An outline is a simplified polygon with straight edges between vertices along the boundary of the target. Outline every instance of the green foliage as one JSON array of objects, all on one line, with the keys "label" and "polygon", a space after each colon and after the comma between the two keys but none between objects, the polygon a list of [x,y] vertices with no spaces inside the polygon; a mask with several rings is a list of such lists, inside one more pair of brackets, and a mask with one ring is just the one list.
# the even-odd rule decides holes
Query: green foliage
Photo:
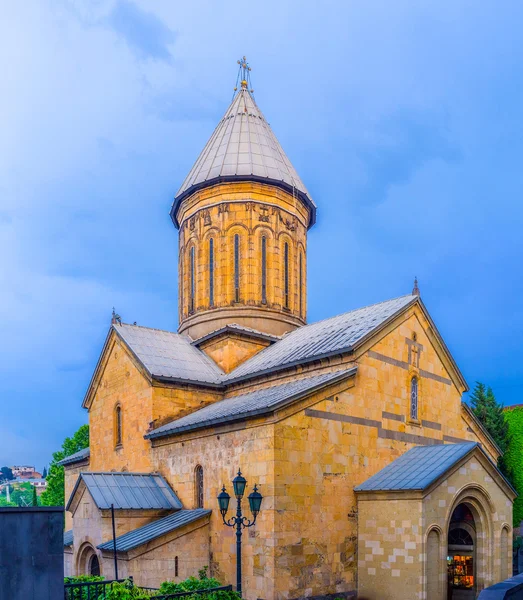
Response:
[{"label": "green foliage", "polygon": [[36,486],[33,485],[32,502],[32,506],[34,507],[39,506],[37,493]]},{"label": "green foliage", "polygon": [[33,506],[33,487],[28,481],[23,483],[12,485],[11,500],[16,506],[22,507],[26,507]]},{"label": "green foliage", "polygon": [[[160,587],[160,594],[173,594],[183,592],[208,589],[223,586],[216,578],[211,578],[207,576],[208,567],[206,566],[199,571],[199,577],[190,577],[182,582],[176,583],[169,581],[162,583]],[[219,591],[206,594],[196,594],[185,597],[189,600],[239,600],[240,596],[235,591]]]},{"label": "green foliage", "polygon": [[104,600],[148,600],[151,596],[150,594],[142,590],[138,587],[134,587],[131,581],[127,580],[123,583],[113,583],[110,589],[106,595]]},{"label": "green foliage", "polygon": [[47,468],[45,465],[42,473],[42,478],[45,479],[46,479],[47,475]]},{"label": "green foliage", "polygon": [[14,479],[14,476],[10,467],[5,466],[1,468],[0,469],[0,480],[5,480],[9,481]]},{"label": "green foliage", "polygon": [[519,527],[520,523],[523,519],[523,407],[518,407],[512,408],[508,407],[504,413],[509,427],[510,443],[508,448],[503,458],[505,465],[512,475],[511,481],[519,496],[514,500],[513,514],[513,523],[514,527]]},{"label": "green foliage", "polygon": [[89,446],[89,425],[83,425],[78,430],[71,438],[66,438],[63,443],[60,451],[55,452],[47,474],[47,487],[41,497],[41,504],[48,506],[65,506],[64,467],[56,464],[65,458]]},{"label": "green foliage", "polygon": [[[96,586],[90,586],[89,591],[87,587],[81,588],[69,588],[68,591],[67,600],[104,600],[105,596],[103,592],[105,588]],[[83,576],[69,577],[64,577],[64,584],[86,583],[89,582],[104,581],[104,576],[81,575]]]},{"label": "green foliage", "polygon": [[499,404],[496,399],[491,387],[487,387],[482,383],[476,381],[476,385],[470,397],[472,409],[475,415],[485,428],[502,451],[502,455],[498,462],[498,466],[502,473],[512,482],[514,475],[511,467],[506,463],[505,454],[509,448],[510,444],[510,438],[509,425],[505,417],[504,409],[503,405]]}]

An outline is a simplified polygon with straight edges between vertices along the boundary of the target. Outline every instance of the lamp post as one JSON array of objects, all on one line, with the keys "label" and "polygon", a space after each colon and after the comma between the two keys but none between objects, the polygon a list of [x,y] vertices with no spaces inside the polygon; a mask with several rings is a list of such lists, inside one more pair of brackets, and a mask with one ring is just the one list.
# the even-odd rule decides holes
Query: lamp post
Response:
[{"label": "lamp post", "polygon": [[236,591],[241,597],[242,591],[242,582],[241,547],[242,529],[250,527],[254,525],[261,508],[262,497],[255,483],[253,490],[248,497],[249,504],[253,517],[252,521],[243,516],[241,504],[244,494],[247,482],[239,470],[237,475],[232,482],[234,491],[237,501],[236,515],[226,521],[226,516],[229,506],[230,497],[224,485],[221,492],[217,497],[222,518],[225,525],[236,528],[237,568],[237,578]]}]

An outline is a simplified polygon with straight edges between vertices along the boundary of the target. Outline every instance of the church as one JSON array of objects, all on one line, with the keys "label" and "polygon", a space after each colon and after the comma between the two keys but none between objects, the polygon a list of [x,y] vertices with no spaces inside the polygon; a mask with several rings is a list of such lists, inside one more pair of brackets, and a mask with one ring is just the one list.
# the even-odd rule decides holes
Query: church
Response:
[{"label": "church", "polygon": [[[243,534],[243,596],[248,599],[363,598],[370,600],[475,598],[482,589],[511,575],[513,489],[495,466],[501,451],[461,398],[468,386],[421,298],[416,281],[412,293],[307,324],[307,232],[315,223],[317,206],[281,146],[255,100],[249,84],[249,67],[243,58],[235,96],[176,195],[170,213],[179,238],[179,329],[173,332],[126,324],[115,314],[83,402],[89,418],[91,447],[61,461],[65,468],[67,520],[64,541],[66,576],[91,573],[114,579],[111,505],[114,509],[119,577],[132,576],[138,585],[156,588],[164,580],[181,581],[205,566],[223,584],[236,583],[236,541],[234,529],[225,526],[216,500],[224,484],[232,496],[231,481],[240,468],[247,481],[246,497],[256,484],[264,499],[256,523]],[[245,515],[252,517],[244,499]]]}]

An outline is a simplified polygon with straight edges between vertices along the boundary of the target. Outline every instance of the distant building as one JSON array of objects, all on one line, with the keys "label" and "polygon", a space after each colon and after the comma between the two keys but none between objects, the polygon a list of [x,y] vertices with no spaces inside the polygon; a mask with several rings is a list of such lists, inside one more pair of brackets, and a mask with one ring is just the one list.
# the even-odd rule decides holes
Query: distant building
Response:
[{"label": "distant building", "polygon": [[34,466],[30,466],[24,465],[26,466],[14,466],[10,467],[12,471],[14,477],[17,478],[26,475],[26,476],[30,476],[35,472],[35,468]]}]

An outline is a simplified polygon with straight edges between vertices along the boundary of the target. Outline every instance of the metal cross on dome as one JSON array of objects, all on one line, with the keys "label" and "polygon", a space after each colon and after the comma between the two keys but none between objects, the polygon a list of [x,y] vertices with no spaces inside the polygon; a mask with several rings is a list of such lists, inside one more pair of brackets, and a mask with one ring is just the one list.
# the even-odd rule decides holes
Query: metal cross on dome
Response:
[{"label": "metal cross on dome", "polygon": [[[250,74],[251,69],[247,60],[245,56],[244,56],[236,62],[239,66],[238,74],[236,84],[234,91],[237,91],[238,87],[239,80],[242,88],[247,89],[251,87]],[[252,89],[248,90],[253,93]]]}]

